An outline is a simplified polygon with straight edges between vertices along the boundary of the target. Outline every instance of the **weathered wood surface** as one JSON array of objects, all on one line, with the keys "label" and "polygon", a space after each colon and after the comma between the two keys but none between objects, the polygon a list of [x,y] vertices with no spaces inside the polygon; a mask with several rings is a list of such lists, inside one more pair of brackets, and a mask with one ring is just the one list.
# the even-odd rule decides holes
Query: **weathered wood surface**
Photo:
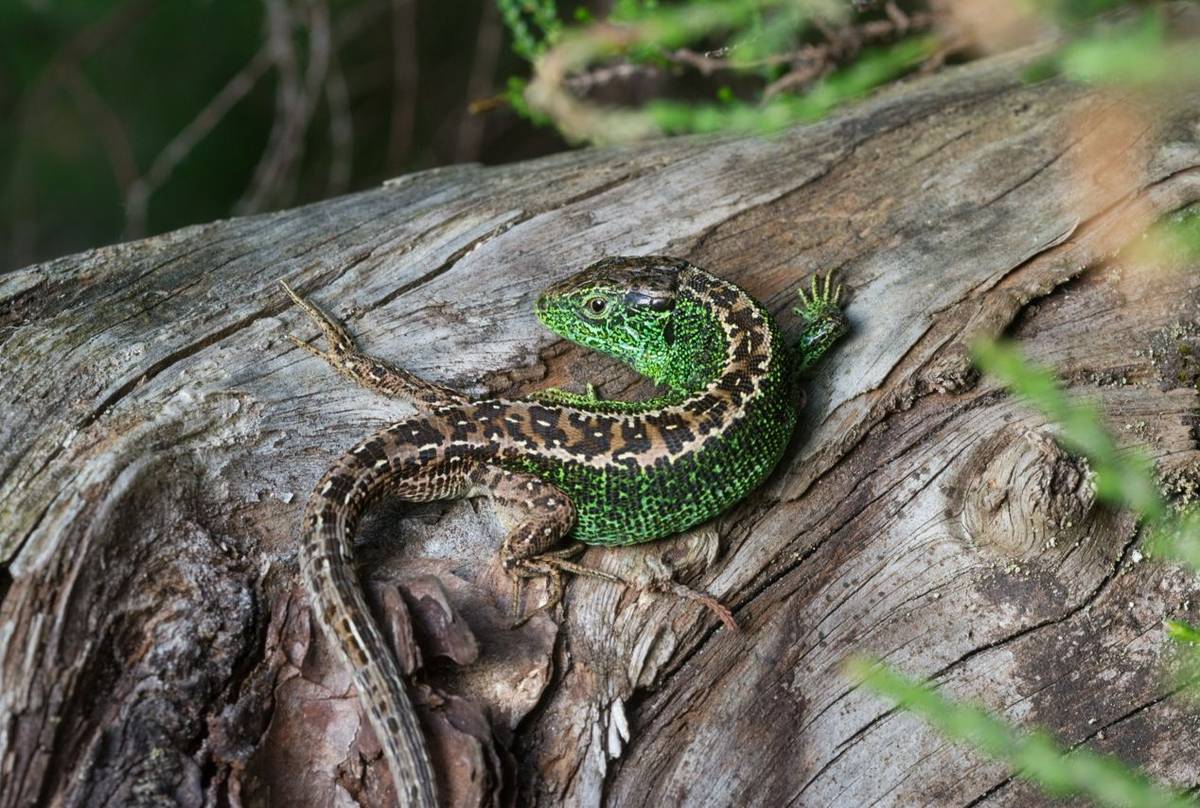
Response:
[{"label": "weathered wood surface", "polygon": [[512,392],[595,379],[610,398],[638,391],[629,373],[541,332],[529,306],[545,284],[605,254],[676,253],[748,287],[794,331],[793,289],[813,273],[836,267],[849,290],[853,334],[811,379],[802,433],[771,482],[710,528],[643,548],[590,551],[586,562],[633,575],[673,573],[729,603],[743,629],[732,633],[698,605],[583,579],[571,583],[561,624],[539,618],[517,633],[506,629],[509,589],[491,557],[500,535],[485,504],[459,503],[414,513],[384,506],[364,530],[374,590],[406,655],[415,647],[402,602],[413,608],[425,664],[421,699],[446,793],[460,804],[767,805],[1035,805],[1044,797],[843,679],[838,664],[850,651],[865,651],[1066,740],[1112,751],[1181,786],[1200,784],[1198,713],[1164,695],[1162,618],[1200,616],[1196,579],[1138,558],[1130,518],[1093,504],[1081,464],[1057,450],[1043,421],[971,373],[964,345],[1005,329],[1103,406],[1125,442],[1145,442],[1180,489],[1195,484],[1200,277],[1109,258],[1146,218],[1200,200],[1200,108],[1191,97],[1155,111],[1058,82],[1023,85],[1012,57],[955,69],[778,137],[693,139],[570,154],[498,169],[467,166],[409,176],[382,188],[278,214],[219,222],[36,266],[0,277],[0,805],[150,803],[319,805],[386,802],[371,733],[362,731],[346,677],[315,641],[296,582],[296,526],[308,489],[337,454],[407,408],[351,387],[283,336],[315,333],[274,284],[281,276],[341,314],[369,348],[427,376],[476,391]]}]

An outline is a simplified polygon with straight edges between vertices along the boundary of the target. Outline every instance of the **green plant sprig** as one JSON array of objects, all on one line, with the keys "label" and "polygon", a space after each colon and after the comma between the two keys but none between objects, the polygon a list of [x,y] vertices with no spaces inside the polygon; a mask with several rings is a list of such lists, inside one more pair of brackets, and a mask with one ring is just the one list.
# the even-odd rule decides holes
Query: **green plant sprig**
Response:
[{"label": "green plant sprig", "polygon": [[955,703],[938,694],[932,686],[907,677],[882,664],[864,657],[854,657],[845,664],[845,671],[849,677],[872,691],[896,701],[899,707],[922,718],[947,738],[967,743],[983,754],[1007,764],[1021,777],[1033,782],[1054,796],[1085,795],[1102,805],[1117,808],[1196,808],[1200,803],[1184,795],[1157,784],[1115,757],[1096,753],[1083,748],[1067,749],[1043,731],[1025,732],[1019,731],[979,706]]}]

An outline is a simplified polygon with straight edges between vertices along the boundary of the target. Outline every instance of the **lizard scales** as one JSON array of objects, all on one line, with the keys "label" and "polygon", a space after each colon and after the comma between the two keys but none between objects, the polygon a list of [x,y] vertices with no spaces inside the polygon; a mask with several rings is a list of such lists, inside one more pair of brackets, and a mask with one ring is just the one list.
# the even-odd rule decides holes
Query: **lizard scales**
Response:
[{"label": "lizard scales", "polygon": [[668,389],[662,396],[639,402],[610,401],[554,389],[525,398],[475,400],[361,353],[342,326],[287,289],[321,327],[332,348],[326,352],[293,340],[367,388],[414,402],[420,413],[382,429],[344,454],[318,483],[305,509],[301,568],[321,622],[353,673],[355,686],[380,742],[402,805],[436,806],[435,777],[399,669],[365,603],[353,564],[353,535],[359,517],[374,498],[384,493],[414,502],[488,494],[509,531],[500,553],[505,567],[518,577],[551,576],[561,594],[560,572],[587,572],[557,549],[568,536],[586,544],[615,545],[649,541],[678,532],[713,517],[743,497],[773,470],[791,436],[797,419],[793,393],[795,373],[818,359],[847,328],[828,280],[800,300],[805,329],[797,346],[786,345],[771,314],[740,288],[676,258],[607,258],[547,289],[537,302],[536,314],[551,330],[577,343],[610,354]]}]

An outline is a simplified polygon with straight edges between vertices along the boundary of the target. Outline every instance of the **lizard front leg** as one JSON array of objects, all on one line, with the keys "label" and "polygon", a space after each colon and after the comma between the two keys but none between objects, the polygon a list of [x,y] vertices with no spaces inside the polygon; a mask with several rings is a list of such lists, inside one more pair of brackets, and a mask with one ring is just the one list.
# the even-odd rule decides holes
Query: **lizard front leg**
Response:
[{"label": "lizard front leg", "polygon": [[848,331],[848,321],[839,304],[842,288],[840,284],[832,286],[832,272],[825,275],[821,283],[815,275],[811,282],[810,291],[806,294],[802,286],[797,292],[802,305],[793,311],[803,320],[804,329],[794,349],[795,364],[797,372],[805,370],[821,358],[836,341]]},{"label": "lizard front leg", "polygon": [[533,392],[525,396],[524,400],[545,404],[575,407],[594,413],[625,414],[637,414],[677,404],[687,396],[683,393],[675,392],[645,400],[631,401],[601,398],[593,385],[588,383],[587,392],[582,394],[563,390],[559,388],[549,388]]},{"label": "lizard front leg", "polygon": [[578,407],[590,407],[603,402],[593,384],[589,382],[586,388],[586,392],[582,394],[572,392],[555,387],[532,392],[528,395],[529,399],[545,404],[557,404]]},{"label": "lizard front leg", "polygon": [[469,397],[458,391],[425,380],[384,360],[362,353],[351,335],[342,324],[309,301],[299,295],[281,280],[280,284],[293,301],[304,310],[320,329],[330,346],[328,350],[323,351],[290,334],[289,339],[297,346],[326,361],[336,370],[365,388],[389,397],[405,400],[419,407],[429,408],[440,405],[469,403]]}]

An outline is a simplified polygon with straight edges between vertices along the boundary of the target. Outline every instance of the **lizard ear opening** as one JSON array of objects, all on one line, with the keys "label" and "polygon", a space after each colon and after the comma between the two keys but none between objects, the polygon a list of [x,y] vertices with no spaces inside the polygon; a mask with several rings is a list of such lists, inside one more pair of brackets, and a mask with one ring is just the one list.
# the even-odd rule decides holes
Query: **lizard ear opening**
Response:
[{"label": "lizard ear opening", "polygon": [[667,312],[673,310],[675,306],[675,295],[656,289],[635,289],[625,293],[622,300],[628,306],[638,308],[645,308],[657,312]]}]

